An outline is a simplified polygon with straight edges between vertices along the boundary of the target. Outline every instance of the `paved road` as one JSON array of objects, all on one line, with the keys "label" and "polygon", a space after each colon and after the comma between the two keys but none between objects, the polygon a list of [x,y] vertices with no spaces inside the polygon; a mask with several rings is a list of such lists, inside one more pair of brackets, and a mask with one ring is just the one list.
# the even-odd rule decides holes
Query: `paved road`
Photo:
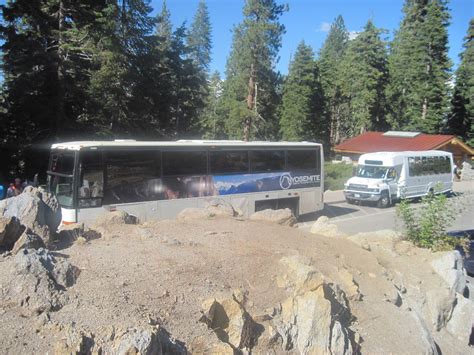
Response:
[{"label": "paved road", "polygon": [[[396,215],[395,207],[383,209],[378,208],[372,205],[365,204],[361,205],[352,205],[345,202],[342,191],[329,191],[325,193],[325,207],[323,211],[302,217],[299,224],[304,228],[309,226],[320,216],[324,215],[330,218],[332,224],[336,224],[342,232],[349,234],[354,234],[360,232],[366,232],[384,229],[401,229],[402,225]],[[462,205],[462,212],[452,226],[448,228],[449,230],[468,229],[474,229],[474,182],[456,182],[454,186],[454,190],[457,196],[452,198],[458,206]],[[421,206],[421,202],[411,201],[417,206]]]}]

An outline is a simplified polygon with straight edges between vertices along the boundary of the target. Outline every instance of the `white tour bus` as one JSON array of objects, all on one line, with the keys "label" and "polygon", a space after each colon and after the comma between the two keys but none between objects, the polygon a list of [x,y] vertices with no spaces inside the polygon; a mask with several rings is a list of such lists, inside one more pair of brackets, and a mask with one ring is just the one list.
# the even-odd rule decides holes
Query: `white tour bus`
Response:
[{"label": "white tour bus", "polygon": [[436,193],[443,193],[452,192],[453,182],[453,158],[451,153],[443,151],[406,151],[404,152],[380,152],[361,155],[358,162],[357,174],[346,182],[344,192],[347,203],[358,201],[369,201],[376,202],[378,207],[387,207],[400,198],[412,198],[426,195],[431,192]]},{"label": "white tour bus", "polygon": [[129,140],[91,141],[52,144],[48,173],[48,187],[57,197],[62,209],[63,224],[78,222],[92,222],[97,216],[105,211],[123,210],[143,220],[171,218],[187,207],[203,207],[207,201],[218,198],[230,203],[245,216],[264,209],[291,208],[297,216],[323,209],[323,148],[321,144],[313,143],[214,141],[143,142]]}]

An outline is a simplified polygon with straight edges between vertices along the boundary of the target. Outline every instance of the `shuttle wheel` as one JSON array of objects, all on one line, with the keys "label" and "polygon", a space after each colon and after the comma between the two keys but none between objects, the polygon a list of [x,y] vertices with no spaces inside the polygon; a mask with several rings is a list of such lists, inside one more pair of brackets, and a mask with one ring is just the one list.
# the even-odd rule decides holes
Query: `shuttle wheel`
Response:
[{"label": "shuttle wheel", "polygon": [[379,200],[377,203],[377,207],[382,208],[386,208],[390,206],[390,198],[387,191],[383,191]]}]

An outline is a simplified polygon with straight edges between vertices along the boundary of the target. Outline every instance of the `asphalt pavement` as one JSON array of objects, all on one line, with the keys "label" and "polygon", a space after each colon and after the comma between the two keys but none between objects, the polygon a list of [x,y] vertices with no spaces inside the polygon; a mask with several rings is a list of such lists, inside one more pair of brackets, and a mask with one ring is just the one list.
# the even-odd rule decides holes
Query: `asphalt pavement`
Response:
[{"label": "asphalt pavement", "polygon": [[[330,222],[337,225],[340,231],[349,234],[387,229],[401,230],[402,226],[401,222],[396,215],[396,207],[392,206],[388,208],[378,208],[373,205],[366,203],[360,205],[348,204],[345,200],[342,190],[337,191],[326,191],[324,195],[325,208],[323,210],[313,214],[301,216],[299,225],[303,228],[310,227],[319,216],[327,216],[330,220]],[[460,182],[455,182],[453,188],[455,195],[449,198],[462,210],[458,217],[451,226],[447,230],[455,230],[474,229],[474,181],[462,181]],[[419,200],[412,200],[411,203],[418,207],[422,206]]]}]

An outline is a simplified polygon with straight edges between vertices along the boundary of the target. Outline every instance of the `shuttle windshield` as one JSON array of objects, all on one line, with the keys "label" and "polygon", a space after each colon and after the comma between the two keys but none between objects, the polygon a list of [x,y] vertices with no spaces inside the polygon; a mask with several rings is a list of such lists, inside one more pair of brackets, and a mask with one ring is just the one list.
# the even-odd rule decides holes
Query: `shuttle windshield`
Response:
[{"label": "shuttle windshield", "polygon": [[369,178],[376,179],[383,179],[386,177],[387,171],[390,169],[387,167],[376,166],[364,165],[359,165],[357,172],[357,177]]}]

